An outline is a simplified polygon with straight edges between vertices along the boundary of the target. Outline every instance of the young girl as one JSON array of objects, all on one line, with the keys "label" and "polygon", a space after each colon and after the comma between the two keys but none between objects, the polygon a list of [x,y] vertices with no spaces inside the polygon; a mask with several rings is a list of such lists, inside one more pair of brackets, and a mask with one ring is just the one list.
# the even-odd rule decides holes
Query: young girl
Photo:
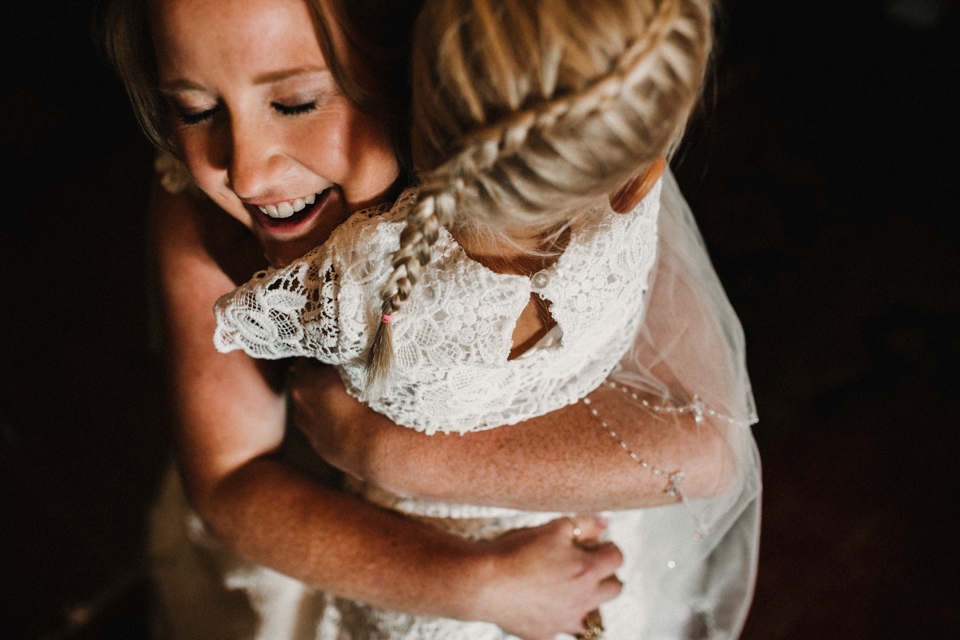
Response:
[{"label": "young girl", "polygon": [[[424,433],[465,433],[516,423],[582,400],[608,376],[632,344],[647,311],[649,282],[656,259],[663,162],[657,159],[676,141],[699,89],[710,46],[710,2],[607,0],[590,3],[538,0],[500,4],[477,0],[426,2],[414,43],[414,159],[422,184],[394,204],[358,213],[333,233],[328,242],[282,270],[265,271],[218,302],[216,344],[221,351],[241,349],[258,358],[309,356],[337,365],[348,391],[388,418]],[[733,569],[733,593],[696,593],[690,577],[702,572],[701,562],[723,546],[708,541],[718,523],[720,539],[757,495],[729,476],[718,486],[693,488],[697,497],[721,490],[725,497],[693,505],[685,527],[675,512],[661,521],[677,539],[667,548],[641,547],[644,512],[624,511],[612,514],[611,538],[627,553],[624,594],[603,608],[609,637],[737,633],[751,586],[752,551],[717,555]],[[542,524],[558,514],[466,505],[397,495],[371,484],[353,486],[370,500],[469,538],[490,538],[508,530]],[[659,379],[638,367],[619,374],[633,385],[624,389],[652,414],[668,421],[687,414],[699,425],[724,420],[744,434],[744,420],[729,417],[730,403],[705,405],[699,397],[685,397],[670,377]],[[490,629],[460,622],[415,618],[339,600],[337,607],[358,628],[378,629],[388,637],[486,637]],[[682,500],[684,474],[635,451],[608,422],[596,409],[597,426],[661,483],[664,494]],[[656,593],[679,561],[685,593]],[[744,386],[738,415],[750,417],[749,390]],[[756,532],[748,515],[738,544]],[[661,391],[642,401],[636,389]],[[689,318],[675,314],[673,324],[687,325]],[[647,553],[663,565],[643,561]],[[743,459],[737,472],[753,464]]]}]

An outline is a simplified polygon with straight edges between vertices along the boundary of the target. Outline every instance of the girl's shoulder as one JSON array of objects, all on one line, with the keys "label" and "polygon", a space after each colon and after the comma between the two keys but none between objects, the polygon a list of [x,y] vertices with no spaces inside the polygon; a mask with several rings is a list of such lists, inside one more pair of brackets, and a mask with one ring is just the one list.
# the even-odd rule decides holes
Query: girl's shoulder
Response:
[{"label": "girl's shoulder", "polygon": [[364,238],[368,239],[375,235],[398,236],[401,230],[407,215],[415,202],[416,194],[415,189],[407,189],[393,202],[381,203],[356,212],[334,230],[326,242],[314,251],[339,247],[345,248]]},{"label": "girl's shoulder", "polygon": [[[289,271],[309,265],[315,266],[321,263],[338,264],[348,263],[359,259],[368,260],[371,256],[396,249],[405,218],[414,196],[413,190],[406,190],[396,201],[383,203],[357,211],[335,228],[326,241],[312,249],[283,269]],[[269,270],[264,273],[271,273],[277,270]]]},{"label": "girl's shoulder", "polygon": [[567,248],[561,256],[560,261],[568,262],[575,260],[585,261],[594,268],[610,267],[606,259],[624,251],[643,254],[645,245],[655,245],[657,241],[661,190],[661,184],[659,180],[644,198],[629,211],[622,213],[614,212],[606,199],[596,206],[587,210],[571,223],[571,237]]},{"label": "girl's shoulder", "polygon": [[385,202],[357,211],[336,229],[340,230],[353,226],[376,225],[391,222],[403,222],[416,201],[417,191],[413,188],[407,188],[392,202]]}]

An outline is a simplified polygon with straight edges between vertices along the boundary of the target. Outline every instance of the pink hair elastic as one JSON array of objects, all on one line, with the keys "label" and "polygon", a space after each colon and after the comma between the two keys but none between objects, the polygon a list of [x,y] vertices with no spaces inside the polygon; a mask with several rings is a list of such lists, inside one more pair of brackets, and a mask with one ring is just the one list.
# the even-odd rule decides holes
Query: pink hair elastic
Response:
[{"label": "pink hair elastic", "polygon": [[382,323],[390,323],[394,317],[393,314],[383,314],[381,318]]}]

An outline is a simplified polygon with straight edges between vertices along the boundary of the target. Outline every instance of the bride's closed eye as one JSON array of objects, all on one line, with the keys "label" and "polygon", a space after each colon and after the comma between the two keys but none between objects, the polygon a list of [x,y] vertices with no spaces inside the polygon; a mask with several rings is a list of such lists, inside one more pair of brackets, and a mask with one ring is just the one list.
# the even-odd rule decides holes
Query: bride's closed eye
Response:
[{"label": "bride's closed eye", "polygon": [[[178,108],[176,110],[176,114],[180,122],[186,125],[194,125],[209,121],[221,107],[217,106],[197,112],[191,112]],[[317,101],[310,101],[293,105],[288,105],[276,102],[271,102],[271,107],[280,114],[286,116],[294,116],[308,113],[317,109]]]},{"label": "bride's closed eye", "polygon": [[292,105],[288,105],[277,102],[271,102],[271,106],[279,113],[283,115],[290,116],[300,115],[314,111],[317,107],[317,101],[309,101],[303,103]]},{"label": "bride's closed eye", "polygon": [[178,109],[176,110],[177,116],[181,123],[187,125],[194,125],[202,123],[211,119],[219,109],[218,106],[198,112],[188,112]]}]

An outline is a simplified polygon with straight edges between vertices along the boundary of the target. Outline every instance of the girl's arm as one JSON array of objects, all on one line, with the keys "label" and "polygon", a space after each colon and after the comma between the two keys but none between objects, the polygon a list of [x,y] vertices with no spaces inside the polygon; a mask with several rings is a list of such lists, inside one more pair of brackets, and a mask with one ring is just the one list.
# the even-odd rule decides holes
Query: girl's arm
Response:
[{"label": "girl's arm", "polygon": [[[224,263],[213,256],[257,256],[245,229],[227,225],[226,215],[190,198],[157,192],[155,233],[166,317],[170,373],[177,414],[176,439],[180,468],[189,500],[213,532],[227,546],[247,558],[339,595],[408,613],[490,621],[526,638],[551,638],[556,632],[580,632],[582,616],[620,591],[612,574],[623,559],[611,544],[590,551],[571,544],[572,526],[562,521],[505,536],[491,543],[472,543],[406,519],[309,480],[278,461],[276,455],[285,431],[285,399],[279,385],[284,371],[275,363],[254,360],[242,353],[218,354],[212,344],[214,300],[235,286]],[[602,523],[591,521],[581,525],[588,534],[600,534]]]},{"label": "girl's arm", "polygon": [[[394,424],[347,396],[336,375],[311,362],[300,362],[292,389],[297,423],[328,462],[396,493],[460,502],[527,509],[583,512],[655,506],[678,501],[678,496],[667,494],[668,481],[639,464],[621,448],[620,440],[641,460],[667,473],[683,472],[682,493],[689,499],[716,495],[735,486],[741,473],[739,457],[747,454],[743,431],[752,418],[749,384],[742,363],[742,332],[710,264],[694,221],[671,174],[667,174],[661,200],[659,260],[645,321],[623,373],[649,381],[652,376],[678,398],[703,396],[708,408],[699,424],[692,413],[670,414],[651,412],[619,391],[603,385],[589,395],[592,409],[618,434],[615,440],[595,419],[587,405],[579,403],[522,423],[470,434],[427,436]],[[735,425],[711,413],[711,409],[740,418]],[[649,397],[652,406],[664,404],[660,397]]]},{"label": "girl's arm", "polygon": [[[462,435],[426,435],[395,424],[349,396],[333,369],[305,360],[296,364],[292,393],[296,406],[295,420],[317,450],[329,463],[397,494],[460,502],[525,509],[587,513],[611,509],[644,508],[677,502],[677,496],[666,493],[667,481],[634,461],[596,420],[582,402],[518,424]],[[686,475],[682,488],[688,499],[714,495],[730,486],[736,469],[725,438],[724,424],[708,419],[699,426],[690,414],[681,414],[676,421],[643,411],[620,391],[603,386],[589,395],[594,408],[640,458],[667,472],[681,471]]]}]

